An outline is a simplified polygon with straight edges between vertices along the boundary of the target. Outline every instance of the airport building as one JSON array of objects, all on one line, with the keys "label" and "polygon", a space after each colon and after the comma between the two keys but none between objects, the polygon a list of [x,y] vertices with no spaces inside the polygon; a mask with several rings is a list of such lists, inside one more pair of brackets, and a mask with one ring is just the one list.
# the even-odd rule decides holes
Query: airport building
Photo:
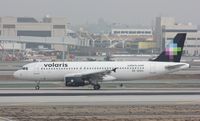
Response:
[{"label": "airport building", "polygon": [[[65,36],[66,32],[67,20],[65,17],[51,17],[45,16],[43,19],[39,20],[36,19],[32,17],[0,17],[0,36],[3,37],[19,37],[23,36],[38,37],[61,37]],[[18,43],[13,43],[15,44],[8,42],[1,42],[1,47],[4,49],[19,49],[19,50],[27,48],[35,48],[39,45],[34,43],[28,43],[24,44]],[[40,44],[40,47],[42,46],[45,48],[50,48],[53,46],[50,44]],[[55,49],[59,49],[61,47],[55,45],[53,48]]]},{"label": "airport building", "polygon": [[150,29],[112,29],[111,34],[114,35],[124,35],[128,36],[132,35],[137,36],[152,36],[152,30]]},{"label": "airport building", "polygon": [[[132,28],[128,29],[124,28],[124,29],[115,28],[110,31],[110,34],[95,35],[91,35],[90,43],[91,47],[96,48],[97,52],[98,53],[100,49],[102,49],[101,52],[109,52],[112,54],[121,54],[136,53],[138,54],[143,52],[146,53],[152,53],[152,49],[154,53],[154,50],[155,46],[153,38],[152,30],[150,29],[138,29]],[[109,49],[109,51],[104,49]],[[95,51],[94,49],[93,51]]]},{"label": "airport building", "polygon": [[[94,40],[94,45],[92,46],[101,47],[109,47],[126,48],[128,43],[133,43],[138,42],[145,41],[147,40],[152,41],[153,38],[152,31],[151,29],[112,29],[110,33],[111,34],[103,34],[99,36],[96,36]],[[92,41],[91,43],[93,43]]]},{"label": "airport building", "polygon": [[174,18],[168,17],[157,17],[156,20],[155,34],[154,37],[157,42],[157,46],[160,50],[160,51],[164,50],[164,49],[169,42],[173,40],[173,39],[177,33],[187,33],[187,35],[184,48],[184,55],[189,56],[199,56],[200,54],[200,30],[199,32],[197,26],[190,23],[185,24],[177,23]]},{"label": "airport building", "polygon": [[47,16],[40,21],[34,18],[30,17],[1,17],[0,20],[1,27],[0,30],[0,35],[3,36],[30,36],[47,37],[55,37],[64,36],[66,29],[66,27],[67,21],[65,17],[54,17],[52,18]]}]

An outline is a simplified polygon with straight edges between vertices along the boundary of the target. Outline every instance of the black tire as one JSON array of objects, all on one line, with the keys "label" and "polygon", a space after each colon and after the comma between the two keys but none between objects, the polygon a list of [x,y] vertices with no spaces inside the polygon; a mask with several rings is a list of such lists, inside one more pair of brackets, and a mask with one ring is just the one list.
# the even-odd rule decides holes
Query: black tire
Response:
[{"label": "black tire", "polygon": [[35,90],[39,90],[40,88],[41,87],[37,85],[36,87],[35,85]]},{"label": "black tire", "polygon": [[99,84],[95,84],[93,87],[94,90],[99,90],[100,89],[100,85]]}]

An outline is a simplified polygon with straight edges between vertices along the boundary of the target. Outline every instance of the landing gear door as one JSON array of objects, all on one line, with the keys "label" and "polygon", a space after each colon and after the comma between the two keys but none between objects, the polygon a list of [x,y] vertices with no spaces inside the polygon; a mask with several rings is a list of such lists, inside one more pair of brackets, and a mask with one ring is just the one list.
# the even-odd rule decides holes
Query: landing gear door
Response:
[{"label": "landing gear door", "polygon": [[150,74],[156,74],[156,63],[151,63],[150,66]]}]

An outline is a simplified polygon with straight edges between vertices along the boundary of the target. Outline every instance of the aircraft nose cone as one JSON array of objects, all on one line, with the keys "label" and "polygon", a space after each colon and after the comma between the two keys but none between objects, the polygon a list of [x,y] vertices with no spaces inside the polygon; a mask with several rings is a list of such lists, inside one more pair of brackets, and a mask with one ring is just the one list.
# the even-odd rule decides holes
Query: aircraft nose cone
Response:
[{"label": "aircraft nose cone", "polygon": [[14,72],[13,76],[18,79],[20,74],[19,75],[19,71],[15,71],[17,72]]}]

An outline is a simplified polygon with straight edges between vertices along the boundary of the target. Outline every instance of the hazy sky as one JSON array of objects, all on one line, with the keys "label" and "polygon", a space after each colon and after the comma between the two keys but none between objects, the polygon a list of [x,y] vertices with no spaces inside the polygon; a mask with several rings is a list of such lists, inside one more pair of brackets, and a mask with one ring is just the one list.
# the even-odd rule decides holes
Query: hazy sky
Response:
[{"label": "hazy sky", "polygon": [[0,16],[31,16],[41,18],[48,13],[51,16],[63,16],[67,17],[70,23],[75,24],[81,24],[87,22],[91,23],[95,23],[99,18],[103,18],[106,21],[114,23],[120,23],[132,25],[144,24],[145,25],[151,25],[156,16],[166,16],[175,17],[178,22],[190,22],[200,25],[200,0],[0,0]]}]

